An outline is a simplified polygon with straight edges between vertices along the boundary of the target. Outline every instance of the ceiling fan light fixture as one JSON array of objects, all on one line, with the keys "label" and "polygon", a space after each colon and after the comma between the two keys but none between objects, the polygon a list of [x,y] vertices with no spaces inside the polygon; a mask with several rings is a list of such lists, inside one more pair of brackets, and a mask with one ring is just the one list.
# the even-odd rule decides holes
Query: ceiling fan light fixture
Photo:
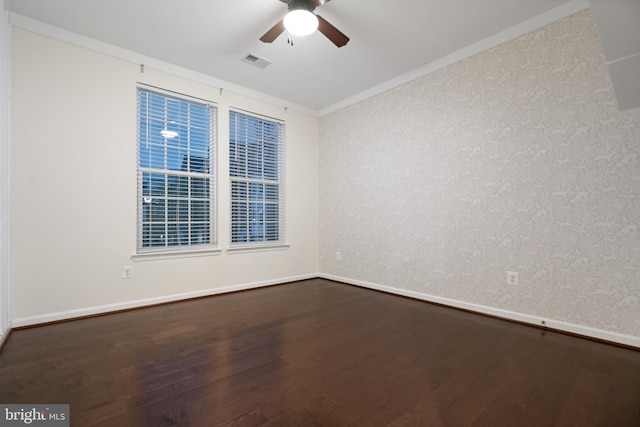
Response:
[{"label": "ceiling fan light fixture", "polygon": [[297,10],[292,10],[285,15],[283,23],[285,28],[294,35],[299,36],[305,36],[310,34],[317,30],[319,23],[318,19],[314,13],[304,9],[295,9]]}]

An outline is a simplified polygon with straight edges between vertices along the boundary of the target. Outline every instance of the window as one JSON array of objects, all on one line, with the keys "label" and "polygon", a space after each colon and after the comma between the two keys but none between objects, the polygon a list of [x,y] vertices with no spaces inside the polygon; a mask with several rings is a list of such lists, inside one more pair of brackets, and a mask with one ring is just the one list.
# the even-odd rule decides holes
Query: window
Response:
[{"label": "window", "polygon": [[279,244],[284,242],[283,154],[284,150],[284,123],[275,120],[235,111],[230,111],[230,163],[231,207],[231,245],[263,244]]},{"label": "window", "polygon": [[138,252],[157,252],[199,248],[216,243],[212,216],[215,210],[214,200],[215,107],[204,101],[145,87],[138,87],[138,195],[137,246]]}]

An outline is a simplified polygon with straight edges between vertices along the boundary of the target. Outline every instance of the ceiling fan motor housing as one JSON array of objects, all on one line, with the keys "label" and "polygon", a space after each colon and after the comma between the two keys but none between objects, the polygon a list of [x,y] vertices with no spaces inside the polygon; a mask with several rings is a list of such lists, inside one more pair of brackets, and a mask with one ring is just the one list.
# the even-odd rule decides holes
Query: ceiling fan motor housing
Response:
[{"label": "ceiling fan motor housing", "polygon": [[303,9],[301,10],[306,10],[312,13],[318,5],[316,1],[312,0],[291,0],[288,4],[288,11],[298,10]]}]

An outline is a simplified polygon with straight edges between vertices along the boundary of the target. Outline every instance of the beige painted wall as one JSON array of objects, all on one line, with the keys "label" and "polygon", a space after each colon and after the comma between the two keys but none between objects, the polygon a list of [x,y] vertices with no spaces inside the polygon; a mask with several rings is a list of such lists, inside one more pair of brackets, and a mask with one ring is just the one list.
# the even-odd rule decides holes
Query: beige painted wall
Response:
[{"label": "beige painted wall", "polygon": [[[320,144],[320,271],[330,276],[517,313],[640,338],[640,108],[619,112],[591,12],[587,10],[322,118]],[[506,271],[519,271],[519,286],[506,285]]]},{"label": "beige painted wall", "polygon": [[5,1],[1,0],[0,5],[0,347],[8,336],[7,333],[11,326],[11,307],[10,282],[11,278],[10,269],[10,240],[9,236],[10,228],[10,202],[9,198],[10,192],[10,161],[9,157],[10,149],[10,111],[9,107],[10,91],[10,54],[11,46],[10,39],[11,32],[8,13],[5,8]]},{"label": "beige painted wall", "polygon": [[[318,273],[318,118],[224,91],[221,96],[218,88],[147,68],[141,74],[139,65],[19,29],[13,28],[13,96],[12,193],[11,197],[14,324],[21,325],[161,300],[178,296],[190,296],[250,285],[271,283]],[[218,241],[222,251],[221,255],[138,262],[129,260],[136,248],[136,82],[148,84],[214,101],[218,106]],[[229,189],[227,171],[228,107],[239,108],[286,120],[286,234],[290,247],[285,250],[230,254],[225,251],[229,238]],[[133,266],[132,279],[122,280],[122,266]]]}]

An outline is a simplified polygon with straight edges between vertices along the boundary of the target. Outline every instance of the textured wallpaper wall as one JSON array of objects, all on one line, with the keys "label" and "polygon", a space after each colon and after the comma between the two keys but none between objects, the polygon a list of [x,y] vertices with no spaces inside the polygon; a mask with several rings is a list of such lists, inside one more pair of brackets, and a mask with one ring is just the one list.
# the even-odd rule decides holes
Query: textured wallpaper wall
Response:
[{"label": "textured wallpaper wall", "polygon": [[[324,117],[321,122],[320,223],[321,273],[408,290],[624,334],[640,337],[640,109],[618,111],[592,14],[587,10],[369,99]],[[507,270],[519,272],[519,286],[506,285]]]}]

